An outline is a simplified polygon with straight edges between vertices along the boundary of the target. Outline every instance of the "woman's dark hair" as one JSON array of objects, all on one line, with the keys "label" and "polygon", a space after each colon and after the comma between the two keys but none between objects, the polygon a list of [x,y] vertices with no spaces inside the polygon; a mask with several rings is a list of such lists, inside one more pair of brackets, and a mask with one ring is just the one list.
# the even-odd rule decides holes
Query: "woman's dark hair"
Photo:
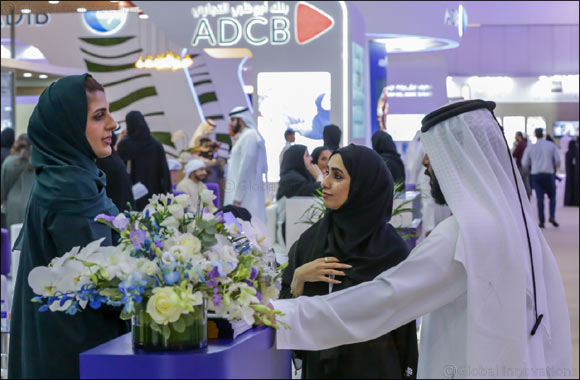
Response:
[{"label": "woman's dark hair", "polygon": [[87,92],[92,93],[99,91],[105,92],[104,91],[104,87],[97,81],[92,77],[88,75],[85,79],[85,88]]},{"label": "woman's dark hair", "polygon": [[21,134],[15,141],[11,149],[11,154],[15,155],[19,155],[19,158],[23,161],[28,163],[28,169],[29,171],[33,170],[33,166],[30,163],[31,145],[28,138],[27,134]]}]

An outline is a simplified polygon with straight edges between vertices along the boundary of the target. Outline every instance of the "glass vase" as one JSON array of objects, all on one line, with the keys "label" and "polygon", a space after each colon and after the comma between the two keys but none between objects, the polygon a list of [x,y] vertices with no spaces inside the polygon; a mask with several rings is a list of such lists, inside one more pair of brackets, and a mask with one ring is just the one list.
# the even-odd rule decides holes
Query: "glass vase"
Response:
[{"label": "glass vase", "polygon": [[207,346],[207,299],[200,305],[194,307],[194,311],[187,314],[182,314],[177,321],[166,325],[159,325],[152,319],[146,311],[146,306],[149,299],[143,299],[143,302],[137,305],[135,315],[132,319],[132,333],[133,347],[139,349],[156,351],[169,350],[185,350],[203,348]]}]

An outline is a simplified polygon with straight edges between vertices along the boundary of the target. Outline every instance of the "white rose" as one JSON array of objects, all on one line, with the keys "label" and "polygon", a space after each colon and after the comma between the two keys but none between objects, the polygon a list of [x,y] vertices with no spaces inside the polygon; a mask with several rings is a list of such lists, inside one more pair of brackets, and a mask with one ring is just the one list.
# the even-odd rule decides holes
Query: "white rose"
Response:
[{"label": "white rose", "polygon": [[170,251],[167,251],[163,252],[161,260],[163,264],[169,264],[175,262],[176,260],[175,254],[179,254],[181,250],[181,246],[174,246],[176,247],[172,247]]},{"label": "white rose", "polygon": [[204,205],[210,205],[216,198],[215,194],[211,190],[207,189],[203,189],[201,192],[201,199]]},{"label": "white rose", "polygon": [[167,218],[161,223],[161,226],[171,229],[177,229],[179,226],[179,220],[172,216],[171,216]]},{"label": "white rose", "polygon": [[182,309],[180,305],[180,300],[178,296],[174,291],[172,287],[153,288],[153,294],[147,304],[146,311],[157,324],[164,325],[175,322],[178,320],[182,313]]},{"label": "white rose", "polygon": [[160,273],[160,270],[158,266],[155,262],[148,259],[142,259],[139,266],[139,270],[145,274],[148,275],[152,276]]},{"label": "white rose", "polygon": [[200,239],[196,238],[198,237],[188,234],[183,236],[180,242],[181,245],[186,249],[187,253],[188,256],[192,256],[200,253],[202,244],[201,243]]},{"label": "white rose", "polygon": [[183,218],[184,214],[184,209],[181,205],[174,203],[167,207],[173,218],[180,220]]},{"label": "white rose", "polygon": [[174,198],[174,202],[175,202],[180,205],[184,208],[188,206],[190,202],[190,198],[188,194],[179,194]]}]

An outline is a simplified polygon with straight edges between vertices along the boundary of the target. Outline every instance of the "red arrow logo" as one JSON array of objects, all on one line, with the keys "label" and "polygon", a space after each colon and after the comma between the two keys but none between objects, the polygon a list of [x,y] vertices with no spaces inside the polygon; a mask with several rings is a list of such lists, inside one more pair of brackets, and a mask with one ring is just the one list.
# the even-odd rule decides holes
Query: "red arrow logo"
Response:
[{"label": "red arrow logo", "polygon": [[331,29],[334,24],[333,18],[323,11],[316,7],[304,1],[300,1],[296,6],[295,19],[295,25],[296,29],[295,34],[298,44],[305,44],[319,37]]}]

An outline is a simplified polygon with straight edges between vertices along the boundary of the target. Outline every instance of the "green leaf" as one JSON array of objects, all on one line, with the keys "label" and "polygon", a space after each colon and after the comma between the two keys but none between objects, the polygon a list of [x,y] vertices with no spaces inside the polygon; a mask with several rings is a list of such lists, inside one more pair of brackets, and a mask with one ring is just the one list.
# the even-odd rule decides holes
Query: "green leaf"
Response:
[{"label": "green leaf", "polygon": [[158,324],[153,321],[152,320],[149,324],[149,325],[152,329],[153,330],[159,333],[162,333],[162,327]]},{"label": "green leaf", "polygon": [[163,325],[162,330],[163,335],[165,340],[168,340],[171,334],[171,331],[168,325]]},{"label": "green leaf", "polygon": [[121,314],[120,313],[120,318],[123,320],[130,320],[132,318],[132,314],[128,314],[125,309],[126,308],[123,308]]},{"label": "green leaf", "polygon": [[182,319],[184,318],[180,318],[175,322],[173,324],[173,329],[178,333],[182,333],[185,331],[186,325],[184,320]]},{"label": "green leaf", "polygon": [[100,291],[99,294],[105,297],[110,298],[118,298],[122,297],[122,293],[117,289],[108,288]]},{"label": "green leaf", "polygon": [[192,325],[194,321],[194,318],[192,313],[190,313],[182,315],[180,319],[184,321],[185,326],[188,327]]}]

